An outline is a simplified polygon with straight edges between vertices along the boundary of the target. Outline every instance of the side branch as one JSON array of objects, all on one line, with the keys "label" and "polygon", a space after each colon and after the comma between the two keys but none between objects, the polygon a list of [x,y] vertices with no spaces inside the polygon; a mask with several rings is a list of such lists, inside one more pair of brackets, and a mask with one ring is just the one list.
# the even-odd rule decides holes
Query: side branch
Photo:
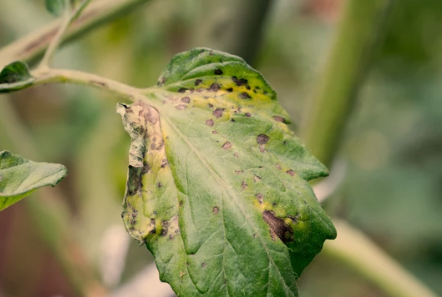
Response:
[{"label": "side branch", "polygon": [[145,95],[142,95],[142,90],[119,82],[96,75],[73,70],[47,69],[40,69],[31,73],[36,79],[32,85],[40,85],[50,83],[68,83],[91,86],[111,93],[134,102],[135,101],[145,99]]},{"label": "side branch", "polygon": [[[63,38],[63,42],[76,37],[120,15],[122,15],[149,1],[150,0],[98,0],[91,3],[84,11],[81,16],[72,23]],[[8,45],[0,50],[0,69],[11,62],[19,60],[24,61],[29,61],[33,60],[42,54],[58,31],[61,21],[57,20],[43,28],[33,32],[22,38]]]}]

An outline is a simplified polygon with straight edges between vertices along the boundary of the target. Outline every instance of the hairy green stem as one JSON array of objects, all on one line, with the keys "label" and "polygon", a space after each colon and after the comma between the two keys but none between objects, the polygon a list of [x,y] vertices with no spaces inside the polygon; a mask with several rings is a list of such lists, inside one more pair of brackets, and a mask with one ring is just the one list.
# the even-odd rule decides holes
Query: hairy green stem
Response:
[{"label": "hairy green stem", "polygon": [[347,122],[361,85],[368,73],[372,57],[384,28],[388,13],[390,12],[393,0],[374,0],[370,1],[346,0],[341,21],[337,28],[337,32],[324,73],[317,85],[317,89],[307,108],[300,133],[303,140],[317,158],[327,166],[330,166],[335,156]]},{"label": "hairy green stem", "polygon": [[[150,0],[97,0],[90,4],[84,11],[80,17],[73,22],[66,32],[63,38],[63,43],[87,32],[96,27],[130,11],[131,11]],[[42,54],[45,50],[58,31],[61,21],[58,20],[41,29],[37,30],[1,49],[0,50],[0,69],[6,65],[14,61],[20,60],[29,62],[34,60]]]},{"label": "hairy green stem", "polygon": [[40,63],[39,67],[44,68],[49,68],[50,64],[57,49],[61,43],[63,36],[70,24],[72,19],[71,14],[71,7],[70,0],[64,0],[65,4],[65,9],[62,20],[61,19],[61,24],[56,34],[49,44],[47,49]]},{"label": "hairy green stem", "polygon": [[323,254],[340,260],[359,272],[376,285],[385,293],[392,297],[436,297],[438,296],[423,285],[423,284],[403,268],[387,254],[372,242],[368,237],[345,222],[340,220],[332,220],[338,232],[338,238],[332,241],[326,241],[323,251]]},{"label": "hairy green stem", "polygon": [[107,91],[113,94],[129,100],[134,101],[145,99],[145,96],[141,94],[144,90],[135,88],[119,82],[96,75],[73,70],[47,69],[38,69],[31,74],[36,78],[32,86],[50,83],[69,83],[81,85],[85,85]]}]

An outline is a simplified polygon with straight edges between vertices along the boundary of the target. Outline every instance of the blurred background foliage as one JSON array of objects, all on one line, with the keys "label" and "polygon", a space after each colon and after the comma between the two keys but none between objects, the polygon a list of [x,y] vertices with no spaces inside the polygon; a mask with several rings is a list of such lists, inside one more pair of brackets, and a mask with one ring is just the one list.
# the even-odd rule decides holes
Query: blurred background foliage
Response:
[{"label": "blurred background foliage", "polygon": [[[363,85],[339,152],[338,161],[346,165],[345,179],[325,205],[332,216],[343,218],[366,233],[379,245],[437,293],[442,294],[442,54],[442,0],[401,0],[396,3],[383,33],[384,38],[367,79]],[[344,0],[205,1],[201,0],[150,0],[130,13],[107,24],[64,46],[56,56],[55,67],[87,71],[139,87],[153,86],[163,68],[174,54],[198,46],[208,46],[241,54],[256,68],[260,70],[276,90],[282,104],[290,113],[296,130],[302,118],[304,105],[311,97],[324,65]],[[66,236],[77,241],[84,261],[91,264],[92,272],[111,291],[133,278],[153,260],[149,253],[121,232],[120,208],[125,186],[129,137],[123,131],[120,118],[115,112],[116,98],[84,87],[49,85],[1,96],[0,100],[9,100],[29,134],[41,161],[63,163],[69,168],[69,176],[60,184],[58,200],[67,206],[69,212],[63,215],[70,228]],[[51,296],[78,296],[63,267],[42,238],[38,225],[26,210],[28,202],[23,201],[0,213],[0,297]],[[300,296],[386,296],[339,262],[319,255],[302,276],[300,282]],[[0,1],[0,47],[54,19],[45,9],[43,0]],[[261,34],[245,33],[252,48],[237,48],[235,43],[223,43],[224,33],[247,25],[240,23],[255,9],[247,9],[246,5],[263,6],[258,23],[248,26],[261,26]],[[0,150],[11,149],[13,145],[0,134]],[[149,284],[145,284],[145,296],[160,296],[149,293]],[[207,37],[208,26],[215,28],[212,35]],[[124,261],[109,260],[121,257]],[[113,255],[117,249],[121,255]]]}]

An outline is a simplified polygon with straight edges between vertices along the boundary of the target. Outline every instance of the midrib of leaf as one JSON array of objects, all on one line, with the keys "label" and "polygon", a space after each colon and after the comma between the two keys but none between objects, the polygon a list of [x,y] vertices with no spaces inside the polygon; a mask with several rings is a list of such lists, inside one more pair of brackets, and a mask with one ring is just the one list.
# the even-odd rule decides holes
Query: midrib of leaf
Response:
[{"label": "midrib of leaf", "polygon": [[[225,183],[221,177],[215,171],[201,154],[192,144],[187,138],[176,126],[173,122],[168,119],[165,115],[162,119],[182,138],[191,150],[198,158],[201,163],[210,173],[220,185],[225,189],[232,199],[235,204],[241,212],[246,219],[248,223],[256,233],[259,239],[267,254],[269,261],[275,267],[282,282],[287,290],[284,292],[291,292],[290,287],[287,285],[278,268],[274,262],[270,254],[267,246],[264,242],[262,237],[260,233],[250,221],[250,218],[248,217],[241,204],[238,203],[238,198],[236,194],[229,185]],[[224,197],[221,198],[223,205],[222,209],[223,217],[223,229],[224,239],[226,243],[227,241],[224,220]],[[268,275],[268,281],[270,278],[270,264],[269,262]],[[223,253],[223,264],[224,262],[225,256]],[[224,253],[225,251],[225,243],[224,245]],[[266,288],[268,289],[268,282]],[[223,272],[225,267],[223,266]],[[228,285],[227,290],[228,292]]]}]

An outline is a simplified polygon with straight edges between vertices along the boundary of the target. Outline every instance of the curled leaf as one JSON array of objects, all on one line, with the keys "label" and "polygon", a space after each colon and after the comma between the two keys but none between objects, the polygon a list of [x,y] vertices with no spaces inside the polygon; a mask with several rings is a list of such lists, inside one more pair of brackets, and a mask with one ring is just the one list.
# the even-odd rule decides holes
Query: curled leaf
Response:
[{"label": "curled leaf", "polygon": [[29,72],[27,65],[23,62],[19,61],[16,61],[4,67],[0,73],[0,93],[5,93],[14,91],[22,89],[32,84],[35,79]]},{"label": "curled leaf", "polygon": [[67,169],[61,164],[39,163],[27,160],[18,155],[13,154],[7,151],[0,151],[0,211],[24,198],[40,187],[47,186],[54,186],[60,182],[67,174]]}]

